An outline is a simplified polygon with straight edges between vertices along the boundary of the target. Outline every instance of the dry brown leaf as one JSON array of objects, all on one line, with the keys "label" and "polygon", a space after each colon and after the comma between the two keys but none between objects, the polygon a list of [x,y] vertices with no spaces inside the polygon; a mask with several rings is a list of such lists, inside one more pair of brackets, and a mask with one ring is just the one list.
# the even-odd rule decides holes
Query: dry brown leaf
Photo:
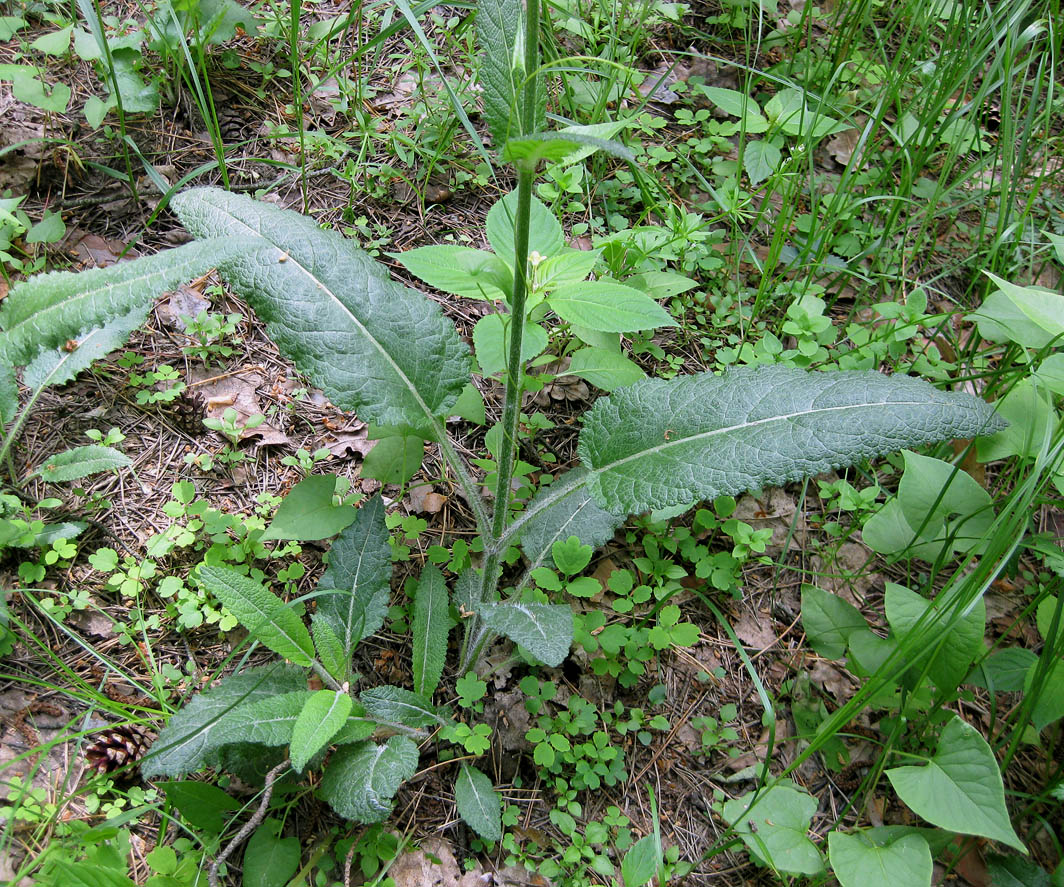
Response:
[{"label": "dry brown leaf", "polygon": [[165,323],[181,331],[187,329],[187,324],[183,317],[194,318],[202,311],[209,311],[212,303],[203,296],[201,292],[187,285],[182,285],[167,298],[159,304],[157,311],[161,320]]},{"label": "dry brown leaf", "polygon": [[437,514],[448,500],[447,496],[434,491],[430,485],[426,484],[411,488],[409,494],[409,502],[412,511],[419,514]]},{"label": "dry brown leaf", "polygon": [[844,167],[848,165],[859,143],[861,135],[861,129],[853,128],[838,133],[826,143],[826,148],[830,156],[834,158],[839,165]]},{"label": "dry brown leaf", "polygon": [[762,611],[751,613],[748,609],[738,621],[733,624],[733,629],[738,637],[747,645],[759,651],[766,649],[776,643],[779,635],[775,629],[771,615]]},{"label": "dry brown leaf", "polygon": [[378,442],[377,440],[368,440],[368,427],[363,423],[360,427],[352,431],[336,432],[326,437],[322,445],[328,449],[333,456],[342,459],[358,455],[364,458]]},{"label": "dry brown leaf", "polygon": [[[236,411],[238,424],[246,423],[250,417],[264,413],[257,396],[257,390],[264,382],[264,376],[256,370],[250,369],[206,378],[196,383],[194,390],[205,398],[207,406],[206,412],[209,417],[220,418],[229,407]],[[290,443],[288,436],[278,428],[265,422],[257,427],[243,430],[241,434],[241,440],[253,440],[259,445],[282,445]]]}]

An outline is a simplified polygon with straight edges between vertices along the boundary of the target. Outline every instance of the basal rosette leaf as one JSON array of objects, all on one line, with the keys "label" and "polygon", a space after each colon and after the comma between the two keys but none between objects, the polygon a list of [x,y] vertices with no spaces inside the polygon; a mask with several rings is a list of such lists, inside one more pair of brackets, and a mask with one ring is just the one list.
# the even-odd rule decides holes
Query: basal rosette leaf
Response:
[{"label": "basal rosette leaf", "polygon": [[411,625],[412,651],[412,667],[415,693],[430,699],[440,681],[445,662],[448,636],[453,623],[450,617],[447,589],[443,576],[439,569],[430,564],[422,571],[414,599]]},{"label": "basal rosette leaf", "polygon": [[339,749],[330,759],[321,783],[321,795],[338,814],[357,822],[368,824],[383,821],[391,812],[393,798],[400,785],[415,774],[419,757],[417,747],[411,740],[401,736],[394,736],[383,746],[368,741]]},{"label": "basal rosette leaf", "polygon": [[988,404],[970,395],[940,391],[921,379],[857,371],[819,373],[779,366],[732,369],[719,376],[704,374],[668,380],[647,379],[598,400],[588,414],[579,442],[580,459],[589,472],[588,484],[597,504],[617,513],[637,513],[784,483],[900,449],[952,438],[992,433],[1003,426]]},{"label": "basal rosette leaf", "polygon": [[490,778],[480,770],[463,763],[455,783],[455,800],[459,814],[479,835],[487,840],[497,841],[502,839],[501,800],[499,794],[495,791]]},{"label": "basal rosette leaf", "polygon": [[231,568],[202,566],[197,571],[198,581],[226,606],[251,635],[275,652],[298,665],[309,666],[314,659],[314,647],[309,632],[296,612],[259,582]]},{"label": "basal rosette leaf", "polygon": [[219,237],[185,245],[150,256],[100,269],[77,272],[52,272],[35,276],[15,286],[0,307],[0,361],[15,366],[25,366],[43,351],[62,347],[72,340],[78,342],[91,332],[125,317],[119,328],[125,333],[143,321],[154,297],[202,274],[221,263],[254,248],[254,241],[247,238],[227,238]]},{"label": "basal rosette leaf", "polygon": [[361,419],[381,424],[428,428],[438,426],[437,417],[445,416],[468,380],[471,365],[469,351],[438,306],[422,294],[392,280],[385,269],[340,234],[319,228],[312,219],[245,197],[210,188],[197,188],[177,196],[172,204],[188,229],[197,236],[235,235],[259,237],[259,246],[220,266],[221,272],[265,321],[270,338],[339,408],[357,411]]},{"label": "basal rosette leaf", "polygon": [[435,706],[426,698],[415,692],[391,685],[384,685],[364,690],[360,696],[360,701],[366,711],[367,716],[375,720],[397,724],[416,729],[436,724],[445,724],[449,722],[447,709]]},{"label": "basal rosette leaf", "polygon": [[316,616],[329,625],[341,645],[348,662],[359,641],[381,629],[387,612],[392,566],[383,503],[379,496],[363,504],[352,523],[342,531],[331,547],[329,567],[318,583]]},{"label": "basal rosette leaf", "polygon": [[476,612],[492,630],[513,640],[546,665],[553,667],[559,665],[569,652],[573,635],[572,612],[569,606],[535,603],[513,602],[489,602],[478,605]]},{"label": "basal rosette leaf", "polygon": [[153,744],[141,767],[144,778],[180,775],[197,770],[206,763],[210,753],[226,743],[243,739],[242,731],[232,732],[232,724],[225,720],[228,715],[246,706],[281,695],[305,690],[306,679],[304,670],[275,664],[261,668],[255,668],[224,679],[218,686],[199,693],[172,716]]},{"label": "basal rosette leaf", "polygon": [[290,756],[295,770],[302,771],[313,756],[319,752],[345,724],[353,708],[353,700],[347,691],[322,690],[315,693],[307,699],[295,722],[292,730]]}]

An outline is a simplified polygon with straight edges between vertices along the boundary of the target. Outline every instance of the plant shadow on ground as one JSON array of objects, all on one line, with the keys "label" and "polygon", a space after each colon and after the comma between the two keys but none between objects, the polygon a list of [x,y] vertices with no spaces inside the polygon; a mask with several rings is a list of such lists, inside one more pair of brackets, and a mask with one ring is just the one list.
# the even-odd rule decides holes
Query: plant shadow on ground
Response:
[{"label": "plant shadow on ground", "polygon": [[[458,544],[475,530],[467,502],[444,482],[437,452],[398,438],[373,442],[370,428],[307,385],[280,355],[253,314],[212,276],[168,296],[122,350],[38,402],[13,453],[20,478],[63,449],[106,440],[128,455],[133,469],[61,486],[32,477],[19,494],[50,522],[85,521],[75,545],[5,549],[3,589],[37,588],[7,600],[17,642],[3,660],[4,852],[11,875],[52,848],[51,865],[76,858],[156,884],[194,884],[258,805],[253,772],[222,778],[232,806],[213,796],[189,800],[142,782],[86,775],[81,755],[113,723],[134,722],[156,731],[182,698],[246,656],[246,637],[217,599],[187,579],[196,564],[248,565],[292,598],[313,592],[323,571],[324,543],[258,541],[283,495],[310,473],[339,475],[342,496],[387,496],[394,572],[385,628],[357,649],[355,670],[410,687],[411,581],[428,561],[454,576],[470,559]],[[703,860],[733,817],[724,806],[797,761],[819,729],[875,672],[811,637],[803,585],[814,584],[853,605],[879,635],[902,633],[885,600],[892,586],[942,591],[973,545],[954,527],[950,551],[912,560],[857,536],[884,501],[902,501],[901,478],[919,465],[898,455],[868,467],[704,506],[697,514],[634,517],[582,568],[536,579],[541,589],[593,579],[571,591],[578,626],[572,652],[556,670],[513,661],[508,640],[489,649],[477,678],[455,675],[460,651],[452,647],[438,697],[456,706],[459,722],[493,728],[483,768],[502,791],[507,837],[491,847],[454,817],[453,762],[423,750],[418,777],[400,787],[387,827],[352,828],[316,799],[307,783],[280,782],[258,844],[319,883],[338,884],[346,857],[368,882],[404,847],[443,834],[460,863],[538,868],[521,883],[609,884],[637,839],[655,833],[693,868],[686,883],[779,883],[783,879],[754,862],[756,838]],[[815,92],[818,58],[773,33],[755,58],[699,34],[717,17],[715,37],[754,33],[753,6],[728,3],[721,9],[660,10],[624,24],[646,52],[638,66],[651,78],[660,57],[688,68],[670,97],[630,87],[624,104],[655,96],[633,127],[651,147],[640,160],[688,202],[682,209],[632,198],[633,183],[593,158],[581,181],[559,169],[536,192],[564,216],[573,246],[600,246],[613,274],[679,271],[698,280],[697,297],[663,296],[682,325],[633,338],[631,362],[662,375],[757,361],[817,367],[873,365],[955,379],[957,365],[1006,392],[1010,376],[994,369],[1047,344],[1022,342],[980,364],[958,320],[979,302],[981,266],[1054,288],[1057,282],[980,208],[989,127],[972,134],[956,121],[925,167],[942,177],[910,184],[932,210],[900,221],[887,210],[859,210],[870,179],[853,185],[844,207],[807,186],[779,149],[809,158],[811,180],[850,177],[846,143],[824,143],[797,123],[760,140],[759,119],[780,118],[778,78],[800,69]],[[373,254],[447,242],[482,249],[484,215],[511,183],[492,179],[460,131],[423,46],[404,30],[380,44],[357,89],[341,78],[310,94],[297,122],[286,66],[284,14],[262,25],[268,37],[221,41],[206,73],[215,98],[210,112],[187,79],[174,105],[132,112],[138,149],[171,186],[226,148],[227,175],[238,190],[259,192],[345,232]],[[159,185],[112,131],[88,131],[77,110],[90,94],[108,94],[91,65],[68,53],[53,78],[76,89],[68,114],[42,111],[0,88],[13,128],[0,146],[34,142],[5,154],[0,190],[13,186],[34,223],[58,206],[69,230],[51,261],[112,262],[154,213]],[[933,755],[943,712],[909,678],[859,713],[790,774],[819,801],[805,825],[820,838],[842,817],[846,825],[908,825],[919,822],[886,784],[884,748]],[[1046,870],[1060,863],[1059,723],[1013,744],[998,719],[1024,699],[1025,683],[1003,668],[949,702],[1008,752],[1005,786],[1029,816],[1028,847]],[[1005,647],[1036,649],[1057,635],[1059,590],[1060,498],[1050,490],[1036,505],[1037,523],[986,595],[986,638]],[[574,418],[593,396],[584,381],[545,363],[542,389],[526,402],[520,453],[529,487],[576,463]],[[442,11],[425,21],[470,111],[468,25]],[[1031,479],[1019,464],[970,460],[961,465],[996,494],[1002,516],[1034,497],[1009,499]],[[934,848],[938,866],[953,866],[970,883],[998,883],[1007,863],[984,852]],[[554,17],[559,55],[597,46],[616,21]],[[568,118],[589,123],[617,97],[575,88],[556,97]],[[4,63],[35,57],[26,45],[64,26],[37,15],[4,45]],[[904,301],[911,314],[871,306],[903,297],[872,294],[898,270],[932,294]],[[469,342],[486,304],[436,293]],[[145,254],[175,242],[183,232],[164,211],[136,244]],[[303,60],[316,81],[359,32],[353,29]],[[811,29],[830,26],[833,53],[858,45],[858,23],[798,20]],[[1064,197],[1050,188],[1032,197],[1023,222],[1036,231]],[[749,67],[771,75],[749,91],[758,113],[726,104]],[[823,267],[857,257],[873,286],[828,280]],[[1046,128],[1046,152],[1008,173],[1041,183],[1057,131]],[[484,424],[453,422],[462,450],[484,452]],[[217,338],[186,321],[201,312],[240,320]],[[721,61],[708,64],[663,54],[690,38]],[[744,115],[756,150],[740,156],[728,128]],[[388,466],[426,457],[411,483],[396,482]],[[15,236],[27,272],[44,253],[21,233]],[[501,405],[499,386],[487,380],[479,388],[494,415]],[[900,230],[913,239],[881,259],[876,250]],[[872,57],[852,87],[859,93],[879,71]],[[471,731],[458,740],[472,756],[485,750]],[[902,547],[937,538],[916,525]],[[1004,112],[1016,138],[1022,98]],[[662,243],[635,222],[648,211],[647,226],[670,232]],[[416,283],[400,257],[392,272]],[[939,717],[908,733],[902,722]],[[952,522],[979,510],[949,509]],[[130,168],[142,200],[123,181]]]}]

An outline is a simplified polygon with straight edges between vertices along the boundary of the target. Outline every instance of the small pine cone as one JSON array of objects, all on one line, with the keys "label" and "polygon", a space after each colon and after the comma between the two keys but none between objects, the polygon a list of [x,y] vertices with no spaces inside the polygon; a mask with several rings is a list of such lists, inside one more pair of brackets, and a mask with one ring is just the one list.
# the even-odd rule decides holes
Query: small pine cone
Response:
[{"label": "small pine cone", "polygon": [[142,758],[150,743],[150,739],[146,733],[133,725],[116,725],[103,730],[85,750],[85,757],[89,767],[102,774],[109,774],[129,765],[134,765]]},{"label": "small pine cone", "polygon": [[190,436],[197,436],[204,433],[203,419],[205,415],[205,402],[203,396],[194,390],[187,388],[170,404],[170,418],[174,425],[180,430]]}]

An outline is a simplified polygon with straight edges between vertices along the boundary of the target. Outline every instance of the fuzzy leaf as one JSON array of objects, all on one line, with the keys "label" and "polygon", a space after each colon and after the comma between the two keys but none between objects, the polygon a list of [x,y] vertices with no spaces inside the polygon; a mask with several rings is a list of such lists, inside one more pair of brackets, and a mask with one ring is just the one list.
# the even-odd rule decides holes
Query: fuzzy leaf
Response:
[{"label": "fuzzy leaf", "polygon": [[419,757],[417,747],[411,740],[401,736],[392,736],[384,746],[368,742],[341,748],[332,757],[322,779],[321,796],[339,814],[360,823],[370,824],[384,820],[391,811],[393,798],[400,785],[415,774]]},{"label": "fuzzy leaf", "polygon": [[214,188],[197,188],[175,197],[172,204],[184,223],[196,236],[229,235],[258,236],[258,247],[222,265],[220,270],[266,323],[269,337],[339,408],[357,411],[361,420],[421,428],[437,426],[436,417],[445,416],[467,382],[471,364],[468,350],[437,305],[420,293],[391,280],[385,269],[338,233],[322,229],[310,218]]},{"label": "fuzzy leaf", "polygon": [[[539,491],[528,511],[534,515],[520,530],[521,545],[532,566],[536,567],[550,558],[553,544],[575,535],[585,544],[597,549],[612,537],[625,518],[598,507],[585,484],[588,474],[584,468],[577,468],[560,478],[552,486]],[[541,509],[538,504],[549,500],[551,504]],[[561,491],[571,486],[570,492],[566,495]]]},{"label": "fuzzy leaf", "polygon": [[131,333],[142,325],[151,303],[138,307],[112,320],[105,325],[89,331],[76,340],[76,347],[69,351],[69,342],[58,348],[43,349],[27,365],[23,375],[24,383],[34,392],[45,387],[62,385],[71,380],[95,361],[104,357],[124,344]]},{"label": "fuzzy leaf", "polygon": [[447,590],[443,576],[439,569],[430,564],[422,571],[413,603],[412,634],[412,667],[415,692],[429,700],[439,683],[445,662],[448,635],[453,623],[449,614]]},{"label": "fuzzy leaf", "polygon": [[297,771],[302,771],[312,757],[320,751],[345,724],[353,706],[353,701],[350,695],[345,691],[322,690],[315,693],[307,700],[294,725],[291,740],[290,755],[293,767]]},{"label": "fuzzy leaf", "polygon": [[238,620],[256,639],[275,652],[298,665],[309,666],[313,660],[314,648],[308,631],[296,612],[261,583],[230,568],[203,566],[197,572],[198,579]]},{"label": "fuzzy leaf", "polygon": [[515,56],[522,32],[522,8],[520,0],[481,0],[476,7],[477,45],[481,52],[479,80],[482,91],[485,117],[496,145],[501,146],[520,130],[518,100],[523,78],[523,58],[515,69]]},{"label": "fuzzy leaf", "polygon": [[34,474],[49,482],[65,482],[80,479],[103,471],[123,469],[132,465],[132,460],[125,454],[113,448],[99,445],[89,445],[64,451],[48,458]]},{"label": "fuzzy leaf", "polygon": [[569,606],[516,602],[482,603],[476,610],[492,630],[509,638],[522,646],[543,663],[552,667],[559,665],[569,652],[573,635],[572,612]]},{"label": "fuzzy leaf", "polygon": [[920,379],[856,371],[817,373],[780,366],[732,369],[720,376],[704,374],[668,380],[648,379],[599,399],[588,413],[578,448],[582,462],[590,471],[589,486],[598,504],[618,513],[636,513],[788,482],[902,448],[953,438],[992,433],[1003,426],[988,404],[969,395],[940,391]]},{"label": "fuzzy leaf", "polygon": [[402,688],[388,685],[383,685],[362,691],[359,698],[369,717],[414,728],[420,728],[435,724],[446,724],[448,720],[445,709],[438,708],[422,695]]},{"label": "fuzzy leaf", "polygon": [[332,677],[341,683],[348,679],[349,660],[345,655],[344,648],[332,627],[320,612],[315,612],[311,618],[311,632],[318,660]]},{"label": "fuzzy leaf", "polygon": [[[241,707],[282,694],[305,690],[306,680],[303,670],[275,665],[252,669],[223,680],[218,687],[199,693],[171,717],[165,728],[159,733],[141,767],[143,775],[147,778],[162,776],[177,776],[197,770],[206,763],[207,757],[212,750],[234,740],[234,735],[224,720],[225,716]],[[242,738],[239,731],[235,738]]]},{"label": "fuzzy leaf", "polygon": [[495,790],[489,777],[479,770],[463,763],[455,785],[455,797],[458,813],[473,830],[484,839],[498,842],[502,837],[501,808],[501,798]]},{"label": "fuzzy leaf", "polygon": [[220,237],[186,245],[134,261],[81,272],[53,272],[35,276],[13,288],[0,307],[0,360],[14,366],[25,366],[43,350],[63,347],[69,340],[79,341],[92,331],[133,312],[140,312],[143,319],[155,296],[204,273],[219,264],[253,248],[254,242],[245,238]]},{"label": "fuzzy leaf", "polygon": [[318,614],[333,630],[342,645],[348,662],[358,642],[380,630],[387,612],[392,566],[383,503],[379,496],[365,503],[358,511],[354,522],[343,531],[331,546],[329,567],[318,583]]},{"label": "fuzzy leaf", "polygon": [[942,828],[962,834],[977,835],[1001,842],[1025,852],[1025,848],[1013,829],[1006,809],[1002,778],[994,753],[984,738],[969,724],[955,716],[941,733],[936,754],[923,766],[905,766],[887,770],[886,774],[898,795],[912,810],[929,822]]}]

